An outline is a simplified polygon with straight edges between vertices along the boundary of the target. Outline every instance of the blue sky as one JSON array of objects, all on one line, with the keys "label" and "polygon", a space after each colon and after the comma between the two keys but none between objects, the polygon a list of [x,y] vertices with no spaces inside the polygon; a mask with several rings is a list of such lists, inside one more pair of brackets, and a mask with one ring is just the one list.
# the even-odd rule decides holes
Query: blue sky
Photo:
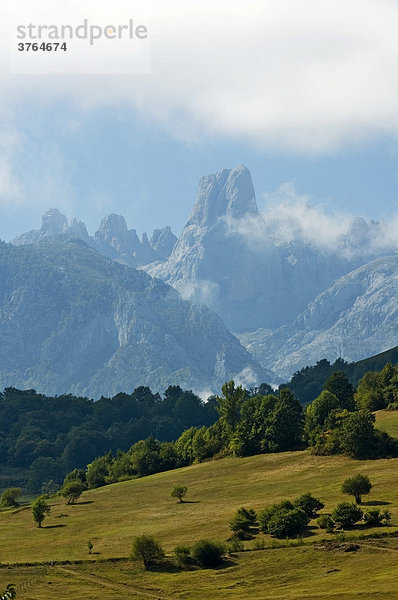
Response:
[{"label": "blue sky", "polygon": [[[389,219],[398,212],[398,85],[396,75],[398,64],[398,8],[395,2],[383,0],[377,3],[358,0],[321,4],[312,0],[271,2],[251,0],[244,4],[234,0],[189,4],[175,0],[168,3],[153,2],[156,16],[152,29],[152,72],[147,76],[38,77],[10,75],[2,59],[2,94],[0,101],[0,238],[8,240],[25,230],[39,227],[41,214],[50,207],[58,207],[65,215],[85,221],[91,233],[98,227],[101,217],[113,211],[124,215],[128,224],[140,233],[170,224],[177,235],[189,215],[195,198],[199,176],[244,163],[251,171],[260,207],[283,183],[292,182],[298,195],[309,195],[308,202],[332,214],[341,211],[376,219]],[[132,6],[127,1],[117,0],[113,5],[123,11]],[[110,5],[89,0],[90,10]],[[77,10],[75,4],[66,0],[63,9]],[[205,11],[211,8],[212,19],[210,27]],[[35,0],[30,6],[43,4],[42,0]]]}]

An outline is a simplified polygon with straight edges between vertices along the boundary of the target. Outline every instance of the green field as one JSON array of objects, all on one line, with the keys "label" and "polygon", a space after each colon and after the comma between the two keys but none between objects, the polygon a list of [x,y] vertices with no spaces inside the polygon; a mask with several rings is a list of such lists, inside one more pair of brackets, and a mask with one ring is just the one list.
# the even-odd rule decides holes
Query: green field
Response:
[{"label": "green field", "polygon": [[[99,598],[282,598],[353,598],[353,589],[357,598],[387,598],[392,585],[398,597],[397,565],[398,555],[393,537],[383,551],[383,539],[372,549],[370,541],[361,540],[358,552],[347,553],[340,549],[327,550],[314,547],[322,539],[335,540],[335,534],[327,534],[312,523],[303,546],[272,549],[272,539],[260,533],[255,539],[265,539],[266,550],[252,551],[254,540],[245,543],[248,551],[234,555],[222,569],[180,572],[172,567],[170,562],[158,571],[148,573],[127,560],[134,537],[141,533],[154,534],[169,555],[176,544],[193,542],[203,537],[224,541],[231,535],[227,524],[236,509],[243,505],[259,509],[283,498],[293,499],[308,490],[325,503],[325,512],[330,511],[339,500],[348,499],[340,493],[341,483],[346,477],[356,473],[367,473],[374,486],[370,495],[364,498],[364,505],[388,508],[392,514],[392,526],[368,529],[361,525],[349,532],[351,536],[398,531],[398,501],[396,493],[398,481],[398,459],[370,461],[354,461],[343,456],[319,457],[301,451],[213,461],[117,484],[85,492],[76,506],[66,506],[63,499],[53,500],[51,513],[40,530],[33,524],[30,507],[0,512],[0,559],[2,563],[56,562],[47,572],[42,566],[28,568],[16,567],[0,569],[0,586],[12,581],[27,586],[17,597],[26,599]],[[188,486],[187,502],[180,504],[170,497],[170,490],[177,482]],[[93,561],[83,564],[58,565],[57,561]],[[94,545],[94,555],[88,557],[87,542],[90,538]],[[117,563],[104,560],[117,557],[125,559]],[[352,595],[344,595],[347,587]]]},{"label": "green field", "polygon": [[382,431],[387,433],[394,438],[398,439],[398,411],[381,410],[376,412],[376,427]]}]

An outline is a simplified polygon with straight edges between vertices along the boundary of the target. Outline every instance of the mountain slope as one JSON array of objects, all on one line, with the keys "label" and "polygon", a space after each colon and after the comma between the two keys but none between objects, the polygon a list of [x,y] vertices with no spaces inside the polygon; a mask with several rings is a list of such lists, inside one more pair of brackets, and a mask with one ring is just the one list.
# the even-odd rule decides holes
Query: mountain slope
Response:
[{"label": "mountain slope", "polygon": [[273,332],[262,330],[240,336],[242,343],[263,365],[274,369],[281,377],[288,378],[297,370],[305,366],[314,364],[323,357],[332,361],[339,357],[349,361],[357,361],[396,346],[398,339],[398,256],[392,256],[375,260],[355,270],[336,281],[317,297],[291,325],[280,328]]},{"label": "mountain slope", "polygon": [[189,389],[215,391],[226,381],[234,377],[250,384],[270,377],[243,348],[235,337],[227,331],[219,318],[205,307],[199,307],[183,300],[175,290],[145,273],[109,260],[79,240],[64,241],[52,239],[34,245],[16,246],[0,243],[0,386],[29,387],[48,394],[71,392],[96,397],[131,390],[140,385],[148,385],[155,391],[162,391],[170,384],[178,384]]},{"label": "mountain slope", "polygon": [[161,278],[179,290],[183,297],[204,303],[217,313],[231,330],[239,332],[252,331],[260,327],[274,328],[285,324],[296,317],[314,297],[337,278],[361,263],[361,256],[351,250],[352,238],[344,240],[345,249],[320,249],[294,233],[293,239],[285,239],[275,234],[275,224],[266,222],[258,210],[251,176],[247,168],[239,166],[229,170],[224,170],[200,179],[197,199],[194,208],[168,261],[159,265],[154,264],[145,267],[151,274]]}]

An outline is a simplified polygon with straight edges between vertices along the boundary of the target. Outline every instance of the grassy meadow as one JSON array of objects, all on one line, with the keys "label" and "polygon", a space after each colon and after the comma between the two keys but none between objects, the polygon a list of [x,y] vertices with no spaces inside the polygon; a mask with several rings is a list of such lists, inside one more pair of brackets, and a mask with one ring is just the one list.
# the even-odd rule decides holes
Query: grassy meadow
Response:
[{"label": "grassy meadow", "polygon": [[[398,531],[398,459],[357,461],[341,456],[318,457],[306,450],[241,458],[227,458],[111,485],[85,492],[76,505],[70,506],[61,498],[51,499],[52,511],[41,529],[34,526],[30,506],[0,511],[0,588],[13,581],[18,585],[18,600],[82,598],[86,599],[139,598],[261,598],[300,599],[390,598],[398,595],[398,538],[359,539],[356,552],[345,552],[343,540],[320,529],[312,521],[302,545],[283,548],[262,533],[244,544],[247,551],[231,556],[221,569],[179,571],[168,563],[153,572],[144,572],[141,566],[128,560],[134,536],[144,533],[153,535],[170,555],[176,544],[190,544],[201,538],[226,541],[230,535],[228,524],[237,508],[243,505],[257,510],[285,498],[291,500],[308,491],[325,503],[324,512],[330,512],[339,501],[352,499],[341,494],[341,485],[345,478],[357,473],[367,474],[374,485],[371,493],[363,498],[363,508],[374,506],[391,511],[392,521],[389,527],[366,528],[360,524],[349,532],[349,538]],[[391,433],[396,426],[393,413],[382,411],[377,417],[378,426]],[[170,496],[171,487],[180,483],[188,486],[187,501],[181,504]],[[54,566],[18,567],[11,563],[49,563],[54,561]],[[264,540],[265,550],[253,550],[256,540]],[[94,542],[93,554],[88,556],[87,540]],[[330,550],[324,539],[336,542]],[[61,566],[60,561],[72,561]]]}]

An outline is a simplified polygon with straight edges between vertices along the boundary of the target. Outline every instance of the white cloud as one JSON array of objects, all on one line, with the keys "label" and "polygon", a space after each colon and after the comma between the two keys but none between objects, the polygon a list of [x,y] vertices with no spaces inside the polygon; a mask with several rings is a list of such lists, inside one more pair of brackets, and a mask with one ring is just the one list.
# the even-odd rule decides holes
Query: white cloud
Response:
[{"label": "white cloud", "polygon": [[[152,42],[152,74],[147,76],[113,77],[8,77],[6,59],[2,65],[2,90],[10,99],[15,94],[43,95],[47,99],[67,95],[81,106],[89,107],[94,103],[111,103],[126,101],[145,115],[159,120],[176,136],[199,140],[202,135],[234,137],[266,147],[287,149],[307,153],[331,152],[345,145],[383,134],[398,136],[398,41],[398,4],[393,0],[336,0],[332,3],[315,0],[247,0],[244,4],[239,0],[204,0],[195,3],[184,0],[152,0],[152,20],[149,25]],[[114,21],[128,13],[134,17],[144,5],[143,1],[116,0],[110,4],[104,0],[88,0],[83,5],[72,0],[62,2],[62,14],[99,19],[111,14]],[[22,0],[17,3],[19,11],[34,16],[41,7],[49,5],[46,0]],[[127,61],[131,58],[125,52],[114,60]]]}]

